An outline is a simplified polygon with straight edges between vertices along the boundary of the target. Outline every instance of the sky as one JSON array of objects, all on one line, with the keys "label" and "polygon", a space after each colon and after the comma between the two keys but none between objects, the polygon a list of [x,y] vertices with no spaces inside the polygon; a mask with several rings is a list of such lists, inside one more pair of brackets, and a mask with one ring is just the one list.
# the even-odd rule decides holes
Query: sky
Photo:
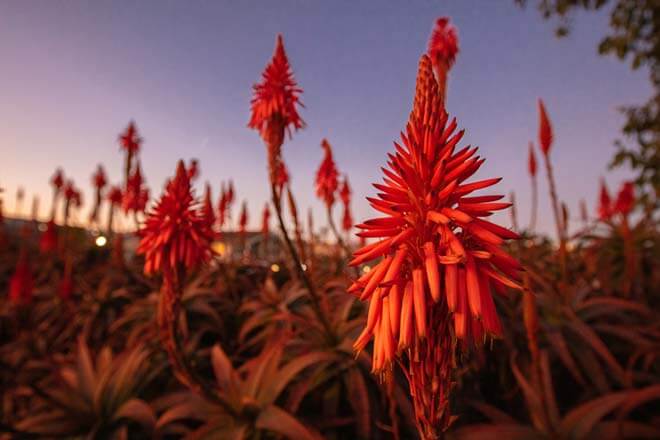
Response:
[{"label": "sky", "polygon": [[[28,214],[33,194],[41,197],[41,215],[49,213],[51,190],[47,182],[58,165],[81,187],[88,208],[93,198],[90,178],[98,163],[103,163],[113,184],[121,181],[123,159],[116,137],[133,118],[144,140],[140,161],[153,195],[159,195],[166,178],[174,173],[177,159],[200,159],[199,189],[208,180],[217,199],[220,182],[233,178],[239,202],[247,199],[251,226],[259,228],[263,205],[269,198],[265,149],[257,133],[247,128],[252,89],[273,52],[276,34],[282,33],[296,80],[304,90],[302,116],[308,125],[284,144],[283,152],[292,176],[292,187],[300,208],[313,207],[316,225],[324,224],[324,211],[313,190],[314,174],[322,157],[321,138],[329,139],[340,171],[347,174],[352,185],[354,218],[361,221],[374,215],[364,198],[377,192],[370,184],[381,179],[380,170],[406,122],[411,107],[417,65],[437,16],[448,16],[458,29],[460,53],[449,77],[447,108],[466,132],[462,143],[480,146],[480,154],[487,159],[476,178],[503,176],[496,192],[506,195],[515,190],[520,224],[528,223],[530,206],[530,187],[527,166],[527,142],[537,139],[537,98],[543,98],[554,127],[555,141],[551,153],[560,197],[577,220],[579,199],[584,198],[593,214],[600,176],[605,176],[613,192],[629,174],[625,171],[607,171],[624,119],[617,108],[645,101],[651,90],[646,71],[631,72],[628,64],[597,54],[597,44],[607,31],[608,12],[576,15],[569,38],[556,39],[553,22],[545,22],[533,7],[522,10],[511,0],[359,1],[169,1],[125,0],[113,2],[0,0],[0,187],[5,188],[5,215],[16,214],[15,196],[18,185],[26,188],[22,214]],[[539,230],[552,234],[553,225],[544,172],[540,170]],[[509,215],[500,215],[500,222],[509,226]]]}]

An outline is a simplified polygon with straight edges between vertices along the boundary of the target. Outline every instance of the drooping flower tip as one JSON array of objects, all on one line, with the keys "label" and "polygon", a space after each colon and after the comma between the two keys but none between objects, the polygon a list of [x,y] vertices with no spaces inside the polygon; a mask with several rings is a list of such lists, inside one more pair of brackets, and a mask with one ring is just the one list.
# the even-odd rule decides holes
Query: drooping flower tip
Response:
[{"label": "drooping flower tip", "polygon": [[284,47],[282,36],[278,34],[275,50],[272,58],[262,74],[262,81],[253,86],[254,94],[251,104],[251,115],[248,126],[259,131],[262,137],[267,144],[282,142],[285,131],[291,132],[292,128],[296,130],[306,126],[298,113],[298,105],[302,106],[299,95],[303,92],[296,84]]},{"label": "drooping flower tip", "polygon": [[209,260],[211,256],[210,244],[213,234],[209,225],[194,196],[186,168],[182,161],[179,161],[175,177],[167,183],[165,190],[160,199],[148,213],[147,218],[139,233],[141,240],[137,250],[137,254],[145,256],[144,272],[148,275],[161,272],[167,274],[171,274],[179,268],[192,269]]},{"label": "drooping flower tip", "polygon": [[459,50],[456,29],[449,22],[449,18],[445,17],[439,17],[436,21],[428,43],[428,54],[431,60],[434,65],[446,65],[447,69],[451,68],[455,62],[456,56]]},{"label": "drooping flower tip", "polygon": [[553,140],[553,136],[552,127],[548,116],[542,99],[538,99],[539,117],[539,144],[542,151],[545,156],[549,155],[550,150]]}]

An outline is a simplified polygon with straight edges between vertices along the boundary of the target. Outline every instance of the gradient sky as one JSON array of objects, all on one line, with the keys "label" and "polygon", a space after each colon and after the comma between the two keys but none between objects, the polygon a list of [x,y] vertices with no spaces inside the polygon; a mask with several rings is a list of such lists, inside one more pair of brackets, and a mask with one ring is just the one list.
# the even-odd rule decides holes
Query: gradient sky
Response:
[{"label": "gradient sky", "polygon": [[[47,181],[58,165],[83,188],[85,202],[92,202],[90,177],[98,162],[104,164],[112,182],[120,182],[123,157],[115,139],[133,117],[144,139],[141,162],[153,194],[159,194],[166,177],[174,172],[177,158],[199,158],[202,174],[199,185],[210,180],[216,198],[220,182],[230,177],[235,181],[238,200],[248,199],[251,225],[257,227],[268,192],[265,149],[257,133],[246,128],[252,87],[272,54],[276,33],[282,33],[295,76],[304,91],[302,115],[308,125],[283,146],[299,207],[313,206],[317,225],[322,223],[321,204],[314,198],[313,178],[321,156],[320,140],[326,136],[333,146],[339,169],[349,175],[354,191],[354,216],[357,220],[373,215],[363,197],[376,193],[369,183],[380,180],[380,168],[409,115],[419,55],[424,51],[434,18],[446,14],[458,28],[461,52],[449,78],[448,109],[467,132],[463,142],[480,146],[480,152],[487,160],[478,177],[504,176],[497,190],[506,194],[515,188],[522,224],[529,218],[529,182],[526,170],[528,141],[537,139],[536,99],[543,96],[554,127],[556,141],[552,151],[559,193],[577,218],[579,198],[585,198],[592,213],[600,176],[605,175],[614,190],[627,172],[606,173],[623,120],[617,107],[642,102],[651,93],[646,71],[632,72],[626,64],[596,54],[596,45],[607,30],[607,14],[577,14],[572,35],[560,41],[554,37],[552,23],[544,22],[535,9],[520,10],[511,0],[361,1],[105,1],[0,1],[0,186],[5,188],[5,210],[11,216],[17,185],[26,187],[26,213],[33,194],[40,194],[42,215],[49,211],[50,189]],[[539,228],[552,232],[552,220],[542,171]]]}]

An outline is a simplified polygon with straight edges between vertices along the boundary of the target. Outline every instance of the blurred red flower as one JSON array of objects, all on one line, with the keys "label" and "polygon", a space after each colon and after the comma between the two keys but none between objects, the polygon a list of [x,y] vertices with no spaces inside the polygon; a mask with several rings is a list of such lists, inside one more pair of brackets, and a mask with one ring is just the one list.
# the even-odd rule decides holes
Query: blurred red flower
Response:
[{"label": "blurred red flower", "polygon": [[147,275],[159,272],[172,276],[180,267],[188,269],[193,268],[209,260],[211,255],[210,242],[212,238],[212,230],[198,206],[198,202],[194,197],[187,171],[183,162],[179,161],[175,177],[166,184],[165,190],[160,199],[148,213],[143,227],[139,232],[141,239],[136,253],[145,256],[145,262],[144,271]]},{"label": "blurred red flower", "polygon": [[331,146],[327,140],[323,138],[321,145],[324,151],[324,157],[316,173],[316,191],[317,195],[326,205],[329,209],[334,204],[335,198],[335,193],[338,187],[338,171],[333,156]]}]

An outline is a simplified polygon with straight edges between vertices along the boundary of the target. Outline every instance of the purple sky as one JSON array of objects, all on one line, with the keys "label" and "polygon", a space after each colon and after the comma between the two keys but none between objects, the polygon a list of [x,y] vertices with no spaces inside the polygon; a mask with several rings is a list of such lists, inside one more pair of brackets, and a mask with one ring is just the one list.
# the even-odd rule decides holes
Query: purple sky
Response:
[{"label": "purple sky", "polygon": [[[504,176],[498,192],[516,191],[522,224],[529,218],[529,182],[526,170],[528,140],[536,140],[537,125],[536,98],[543,97],[554,126],[556,141],[552,150],[559,193],[577,218],[579,199],[584,196],[592,213],[600,175],[604,175],[623,121],[617,106],[641,102],[651,93],[646,71],[631,72],[628,65],[596,54],[596,45],[607,29],[607,15],[579,14],[574,21],[574,31],[568,38],[556,40],[551,23],[544,22],[534,8],[522,11],[510,1],[455,0],[406,2],[210,1],[124,1],[115,2],[51,1],[0,2],[0,186],[5,187],[5,210],[11,216],[17,185],[26,187],[26,214],[33,194],[40,194],[42,215],[49,211],[50,188],[47,180],[58,165],[83,188],[86,203],[92,200],[90,177],[98,162],[104,164],[112,182],[120,181],[123,158],[118,149],[117,135],[133,117],[143,137],[142,164],[153,194],[158,194],[166,177],[174,172],[177,158],[199,158],[202,174],[199,184],[210,180],[216,199],[220,181],[234,178],[238,200],[248,199],[251,224],[256,227],[268,192],[264,146],[255,132],[246,128],[252,87],[272,53],[276,33],[281,32],[298,82],[304,90],[302,115],[308,126],[283,146],[299,207],[313,206],[317,225],[323,223],[321,205],[314,197],[313,178],[322,154],[319,141],[325,136],[332,143],[340,170],[349,174],[354,192],[354,217],[358,220],[373,215],[363,198],[376,192],[369,184],[380,179],[379,169],[406,122],[410,110],[418,59],[425,49],[434,18],[446,14],[458,28],[461,51],[449,80],[448,109],[467,132],[463,142],[480,146],[480,152],[487,160],[478,177]],[[554,230],[541,168],[539,229]],[[619,172],[606,174],[613,191],[628,174]]]}]

